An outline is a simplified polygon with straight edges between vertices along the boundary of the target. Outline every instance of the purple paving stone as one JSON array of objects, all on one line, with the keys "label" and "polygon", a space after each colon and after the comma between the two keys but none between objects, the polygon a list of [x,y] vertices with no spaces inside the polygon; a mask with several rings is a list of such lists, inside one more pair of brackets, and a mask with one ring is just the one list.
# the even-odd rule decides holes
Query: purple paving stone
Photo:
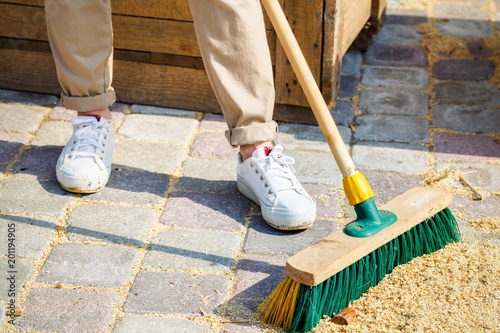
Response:
[{"label": "purple paving stone", "polygon": [[228,160],[232,161],[237,160],[238,153],[238,149],[232,148],[229,144],[223,133],[219,132],[202,132],[196,136],[195,140],[191,148],[190,155],[191,157],[203,159],[211,159]]},{"label": "purple paving stone", "polygon": [[160,223],[170,226],[175,226],[193,228],[198,228],[229,231],[237,231],[241,230],[245,223],[244,218],[249,212],[250,206],[250,201],[242,195],[235,193],[229,193],[225,194],[219,193],[204,193],[176,191],[172,193],[168,199],[163,213],[160,219]]},{"label": "purple paving stone", "polygon": [[337,218],[340,211],[340,203],[344,195],[344,191],[340,191],[335,187],[330,185],[314,184],[303,184],[304,187],[311,196],[316,203],[317,215],[317,219],[328,219],[332,220]]},{"label": "purple paving stone", "polygon": [[433,128],[443,128],[458,132],[465,133],[487,134],[498,133],[500,126],[500,110],[496,108],[487,108],[456,105],[439,105],[434,107],[433,116]]},{"label": "purple paving stone", "polygon": [[418,175],[392,172],[366,171],[362,171],[363,174],[370,185],[375,195],[374,199],[378,204],[382,204],[394,199],[394,198],[412,188],[422,186],[418,183],[422,180],[422,176]]},{"label": "purple paving stone", "polygon": [[26,134],[20,133],[12,133],[0,132],[0,163],[8,163],[11,159],[15,157],[21,147],[28,142],[29,138]]},{"label": "purple paving stone", "polygon": [[469,52],[472,57],[476,59],[482,59],[487,58],[492,54],[492,50],[491,49],[487,47],[482,39],[466,39],[465,42],[467,46]]},{"label": "purple paving stone", "polygon": [[16,177],[27,179],[50,180],[56,180],[55,167],[58,158],[61,152],[61,149],[49,149],[51,150],[36,148],[25,150],[17,162],[13,165],[13,171]]},{"label": "purple paving stone", "polygon": [[100,292],[85,290],[77,290],[41,288],[37,288],[32,290],[23,305],[27,308],[16,324],[16,328],[22,331],[60,332],[75,333],[88,332],[101,333],[105,333],[109,332],[109,326],[113,323],[115,314],[115,308],[121,300],[119,294],[112,292]]},{"label": "purple paving stone", "polygon": [[477,81],[486,81],[492,78],[495,71],[495,64],[491,61],[457,59],[456,59],[451,59],[447,60],[440,60],[433,64],[433,74],[435,79],[450,80]]},{"label": "purple paving stone", "polygon": [[492,83],[478,82],[448,81],[444,82],[437,82],[434,87],[433,94],[433,99],[436,104],[474,105],[479,106],[491,106],[500,104],[500,91],[496,85]]},{"label": "purple paving stone", "polygon": [[386,24],[411,25],[417,25],[422,23],[426,23],[428,20],[427,13],[422,10],[410,10],[399,8],[386,8]]},{"label": "purple paving stone", "polygon": [[414,46],[390,45],[374,44],[369,48],[365,54],[365,64],[376,65],[399,66],[405,66],[426,67],[428,66],[427,55],[423,48]]},{"label": "purple paving stone", "polygon": [[500,216],[500,197],[496,196],[489,196],[482,199],[484,200],[472,200],[465,196],[460,195],[458,196],[454,196],[450,209],[459,213],[463,213],[468,218],[476,219],[480,219],[496,217]]},{"label": "purple paving stone", "polygon": [[488,136],[478,135],[459,134],[449,133],[436,133],[434,136],[434,153],[436,159],[441,160],[450,161],[475,162],[493,160],[500,160],[500,143],[497,143],[494,138]]},{"label": "purple paving stone", "polygon": [[189,319],[181,318],[172,318],[156,317],[132,315],[126,315],[120,319],[120,320],[114,328],[112,333],[166,333],[170,332],[181,333],[212,333],[213,331],[206,325],[202,324],[198,324]]}]

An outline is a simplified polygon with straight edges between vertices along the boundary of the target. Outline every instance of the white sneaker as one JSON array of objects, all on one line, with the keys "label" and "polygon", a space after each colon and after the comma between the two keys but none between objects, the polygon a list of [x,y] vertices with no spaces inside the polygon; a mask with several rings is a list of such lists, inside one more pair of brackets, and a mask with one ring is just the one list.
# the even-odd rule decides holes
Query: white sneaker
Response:
[{"label": "white sneaker", "polygon": [[273,148],[261,148],[254,151],[251,157],[242,162],[240,154],[237,175],[237,185],[240,192],[260,206],[264,220],[272,227],[282,230],[294,230],[305,229],[313,225],[316,215],[316,205],[297,179],[293,167],[294,159],[283,154],[283,147],[278,145]]},{"label": "white sneaker", "polygon": [[74,133],[69,141],[64,148],[57,162],[56,171],[57,178],[61,186],[68,191],[79,193],[93,193],[103,189],[109,178],[111,170],[112,156],[114,148],[114,129],[105,118],[97,116],[79,116],[71,119]]}]

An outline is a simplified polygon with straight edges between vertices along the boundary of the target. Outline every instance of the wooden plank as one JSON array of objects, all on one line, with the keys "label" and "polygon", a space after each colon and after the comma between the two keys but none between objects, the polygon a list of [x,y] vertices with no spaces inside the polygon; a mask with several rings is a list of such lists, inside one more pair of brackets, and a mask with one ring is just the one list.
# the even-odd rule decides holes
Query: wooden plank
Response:
[{"label": "wooden plank", "polygon": [[371,0],[349,0],[343,2],[343,23],[342,54],[346,52],[370,18],[372,7]]}]

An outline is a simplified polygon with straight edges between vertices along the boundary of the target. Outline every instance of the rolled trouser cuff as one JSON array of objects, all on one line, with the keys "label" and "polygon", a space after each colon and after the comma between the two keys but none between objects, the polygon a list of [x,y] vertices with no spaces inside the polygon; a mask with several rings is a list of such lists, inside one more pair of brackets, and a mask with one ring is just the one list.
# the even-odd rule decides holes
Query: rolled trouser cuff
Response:
[{"label": "rolled trouser cuff", "polygon": [[258,123],[245,126],[238,127],[230,129],[225,132],[226,137],[232,147],[237,147],[243,145],[252,144],[260,142],[268,141],[272,141],[277,138],[278,130],[278,124],[274,121],[264,123]]},{"label": "rolled trouser cuff", "polygon": [[62,104],[65,108],[82,112],[90,111],[101,110],[105,109],[112,105],[116,100],[116,96],[115,91],[112,89],[106,93],[98,95],[92,96],[69,96],[63,93],[61,96]]}]

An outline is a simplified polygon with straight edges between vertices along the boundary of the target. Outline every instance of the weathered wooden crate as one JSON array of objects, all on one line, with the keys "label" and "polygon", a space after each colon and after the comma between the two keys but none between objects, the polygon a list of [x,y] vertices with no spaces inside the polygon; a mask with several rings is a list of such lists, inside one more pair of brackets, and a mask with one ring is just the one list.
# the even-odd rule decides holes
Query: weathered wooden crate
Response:
[{"label": "weathered wooden crate", "polygon": [[[211,112],[220,112],[220,108],[210,86],[203,67],[188,6],[186,0],[112,0],[115,56],[113,84],[119,101]],[[280,0],[308,62],[327,102],[333,106],[338,89],[341,58],[369,20],[376,22],[380,20],[387,0]],[[0,2],[0,88],[56,94],[61,90],[57,80],[55,69],[47,38],[43,0],[10,0]],[[315,123],[312,113],[270,23],[266,18],[267,34],[275,73],[276,99],[275,120]]]}]

